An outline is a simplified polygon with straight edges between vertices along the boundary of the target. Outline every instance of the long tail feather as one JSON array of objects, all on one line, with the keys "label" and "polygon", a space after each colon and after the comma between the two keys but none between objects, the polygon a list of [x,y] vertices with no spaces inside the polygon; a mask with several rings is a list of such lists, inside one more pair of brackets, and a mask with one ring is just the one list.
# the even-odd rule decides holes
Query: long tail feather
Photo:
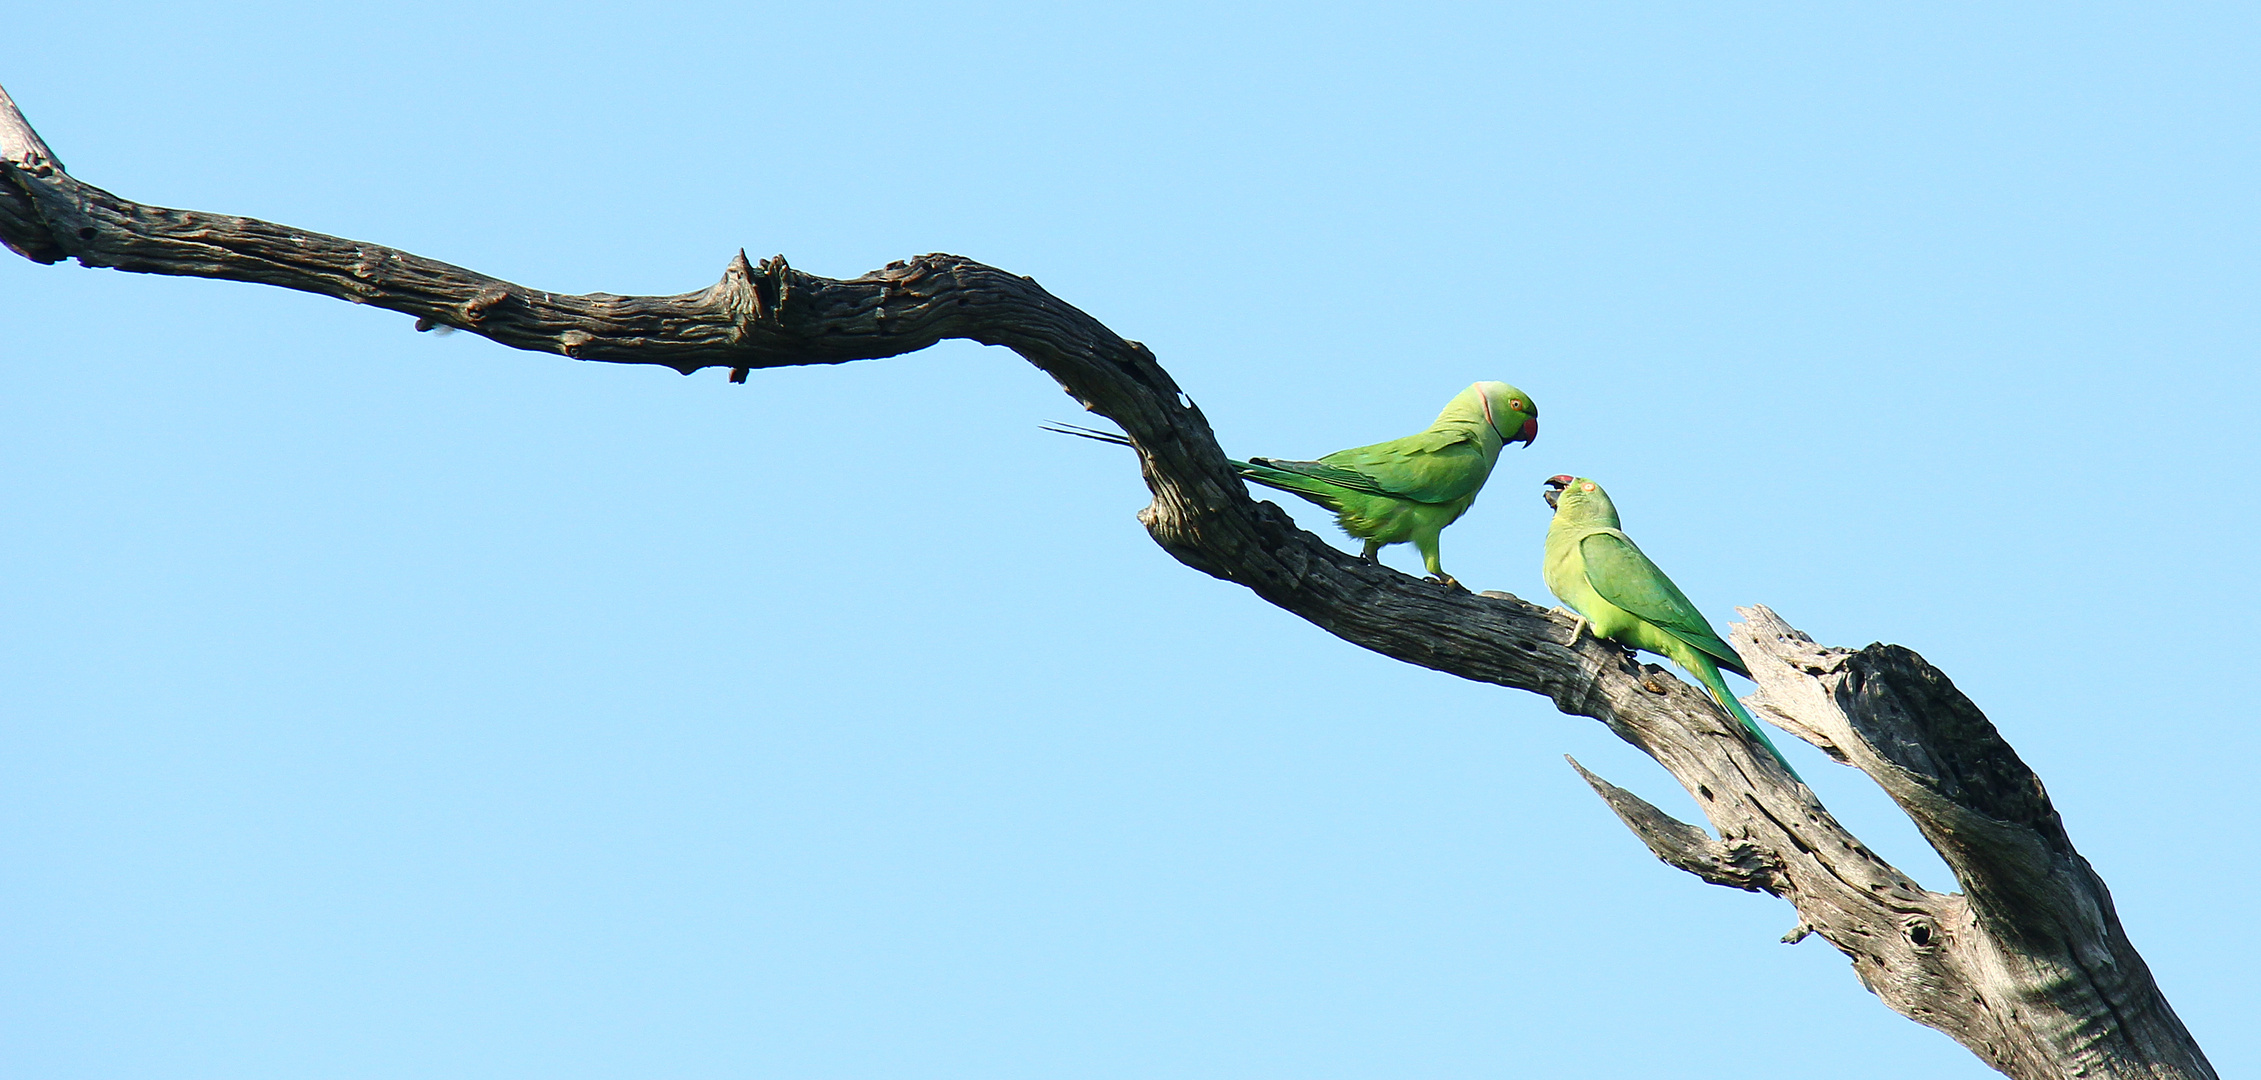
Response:
[{"label": "long tail feather", "polygon": [[1695,672],[1717,702],[1741,723],[1745,730],[1771,754],[1794,779],[1804,782],[1759,724],[1732,693],[1715,666],[1707,664],[1704,669]]},{"label": "long tail feather", "polygon": [[[1333,510],[1342,509],[1336,499],[1344,493],[1340,487],[1306,475],[1273,467],[1269,465],[1233,459],[1227,459],[1241,477],[1252,482],[1296,495]],[[1048,422],[1039,426],[1045,431],[1084,438],[1112,445],[1132,447],[1131,440],[1119,434],[1058,422]]]},{"label": "long tail feather", "polygon": [[1250,462],[1228,459],[1243,479],[1298,496],[1333,510],[1341,510],[1339,498],[1348,493],[1341,486],[1307,475],[1274,467],[1266,462]]},{"label": "long tail feather", "polygon": [[1132,446],[1132,441],[1123,435],[1057,422],[1048,422],[1039,426],[1042,430],[1062,434],[1071,435],[1119,446]]}]

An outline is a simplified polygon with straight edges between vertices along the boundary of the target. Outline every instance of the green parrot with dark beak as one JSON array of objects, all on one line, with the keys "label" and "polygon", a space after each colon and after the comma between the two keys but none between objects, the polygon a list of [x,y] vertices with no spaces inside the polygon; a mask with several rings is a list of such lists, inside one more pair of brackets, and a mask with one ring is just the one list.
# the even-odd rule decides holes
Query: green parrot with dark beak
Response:
[{"label": "green parrot with dark beak", "polygon": [[[1363,557],[1373,562],[1384,545],[1411,542],[1422,555],[1427,572],[1436,581],[1458,589],[1459,583],[1440,568],[1439,534],[1472,506],[1505,444],[1516,441],[1528,446],[1538,434],[1537,409],[1529,396],[1507,383],[1481,380],[1456,395],[1426,430],[1396,440],[1334,452],[1312,462],[1259,458],[1230,462],[1244,479],[1296,495],[1335,512],[1338,526],[1364,543]],[[1046,429],[1119,445],[1131,445],[1123,436],[1066,425],[1049,425]]]},{"label": "green parrot with dark beak", "polygon": [[1555,512],[1545,542],[1543,578],[1550,591],[1578,614],[1571,645],[1588,625],[1598,637],[1667,657],[1694,676],[1729,714],[1796,779],[1797,773],[1724,683],[1721,668],[1748,677],[1748,668],[1679,589],[1621,530],[1619,516],[1609,496],[1591,479],[1557,475],[1546,481],[1543,498]]}]

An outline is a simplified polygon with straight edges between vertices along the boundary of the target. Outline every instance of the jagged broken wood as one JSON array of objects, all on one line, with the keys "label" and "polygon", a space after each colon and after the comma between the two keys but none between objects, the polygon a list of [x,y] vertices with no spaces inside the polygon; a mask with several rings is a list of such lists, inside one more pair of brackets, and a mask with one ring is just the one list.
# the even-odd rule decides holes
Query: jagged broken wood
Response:
[{"label": "jagged broken wood", "polygon": [[1887,645],[1851,652],[1818,646],[1760,607],[1732,632],[1761,689],[1752,704],[1804,739],[1877,780],[1955,870],[1962,894],[1923,891],[1853,837],[1700,691],[1590,635],[1574,640],[1569,620],[1505,593],[1469,594],[1363,561],[1298,528],[1279,507],[1252,499],[1225,459],[1205,418],[1149,353],[1027,279],[955,255],[925,255],[846,281],[804,274],[777,258],[753,265],[740,252],[713,287],[673,296],[562,295],[535,290],[405,252],[247,218],[149,207],[73,179],[0,90],[0,241],[31,260],[270,284],[404,313],[421,329],[452,326],[518,348],[587,360],[729,370],[734,383],[756,369],[899,356],[951,337],[1008,347],[1057,380],[1083,407],[1117,422],[1133,441],[1153,500],[1139,518],[1163,549],[1195,569],[1238,584],[1351,643],[1418,666],[1546,696],[1563,712],[1593,718],[1661,763],[1697,799],[1717,838],[1578,768],[1658,858],[1714,883],[1783,897],[1800,919],[1787,941],[1818,934],[1850,957],[1859,980],[1899,1013],[1951,1035],[2000,1071],[2023,1080],[2065,1076],[2191,1078],[2215,1076],[2122,932],[2104,885],[2072,847],[2040,784],[1975,708],[1915,653]]}]

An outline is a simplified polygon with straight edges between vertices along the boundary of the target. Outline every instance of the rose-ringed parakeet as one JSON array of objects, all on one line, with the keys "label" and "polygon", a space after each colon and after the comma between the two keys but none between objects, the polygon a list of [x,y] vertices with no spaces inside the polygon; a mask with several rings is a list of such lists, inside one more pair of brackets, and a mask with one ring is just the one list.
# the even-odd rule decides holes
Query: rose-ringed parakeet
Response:
[{"label": "rose-ringed parakeet", "polygon": [[[1331,453],[1313,462],[1260,458],[1230,462],[1244,479],[1293,494],[1336,512],[1338,525],[1348,534],[1365,542],[1363,557],[1373,562],[1384,545],[1411,542],[1421,554],[1427,571],[1437,581],[1457,588],[1459,584],[1440,568],[1439,533],[1469,509],[1490,474],[1501,448],[1508,442],[1532,443],[1537,433],[1537,409],[1527,394],[1503,382],[1481,381],[1458,393],[1425,431],[1390,441]],[[1056,424],[1047,429],[1129,446],[1122,436]]]},{"label": "rose-ringed parakeet", "polygon": [[1796,772],[1727,687],[1720,672],[1722,668],[1748,677],[1747,667],[1678,588],[1620,529],[1620,520],[1610,497],[1590,479],[1556,475],[1545,482],[1544,498],[1555,512],[1545,542],[1543,577],[1548,588],[1580,616],[1570,641],[1574,646],[1581,628],[1590,625],[1596,636],[1667,657],[1697,678],[1718,702],[1796,779]]}]

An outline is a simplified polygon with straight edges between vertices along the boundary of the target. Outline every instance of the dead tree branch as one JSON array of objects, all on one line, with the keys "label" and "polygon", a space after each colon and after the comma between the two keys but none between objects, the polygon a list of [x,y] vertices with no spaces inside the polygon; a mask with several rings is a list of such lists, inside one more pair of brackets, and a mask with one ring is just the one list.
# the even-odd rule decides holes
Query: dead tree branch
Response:
[{"label": "dead tree branch", "polygon": [[1848,955],[1861,982],[1901,1014],[1947,1033],[2010,1077],[2206,1078],[2214,1074],[2121,930],[2104,885],[2074,849],[2040,785],[1974,706],[1912,651],[1879,645],[1855,653],[1819,647],[1761,607],[1734,634],[1762,689],[1755,703],[1792,731],[1881,783],[1949,862],[1965,892],[1944,895],[1920,889],[1850,834],[1700,691],[1590,635],[1571,647],[1568,621],[1506,593],[1468,594],[1361,560],[1296,527],[1279,507],[1252,499],[1226,462],[1206,420],[1144,346],[1124,339],[1028,279],[953,255],[924,255],[847,281],[802,274],[778,258],[751,265],[741,252],[712,287],[673,296],[557,295],[403,252],[253,219],[141,205],[75,180],[0,92],[0,242],[37,263],[73,258],[89,266],[270,284],[405,313],[422,329],[449,325],[518,348],[587,360],[732,370],[734,382],[753,369],[899,356],[952,337],[1008,347],[1054,378],[1086,408],[1118,423],[1135,444],[1153,500],[1139,517],[1159,545],[1187,565],[1242,586],[1351,643],[1408,663],[1548,697],[1562,712],[1594,718],[1662,764],[1696,799],[1718,839],[1579,769],[1631,829],[1663,860],[1711,882],[1786,898],[1800,917],[1790,940],[1816,933]]}]

